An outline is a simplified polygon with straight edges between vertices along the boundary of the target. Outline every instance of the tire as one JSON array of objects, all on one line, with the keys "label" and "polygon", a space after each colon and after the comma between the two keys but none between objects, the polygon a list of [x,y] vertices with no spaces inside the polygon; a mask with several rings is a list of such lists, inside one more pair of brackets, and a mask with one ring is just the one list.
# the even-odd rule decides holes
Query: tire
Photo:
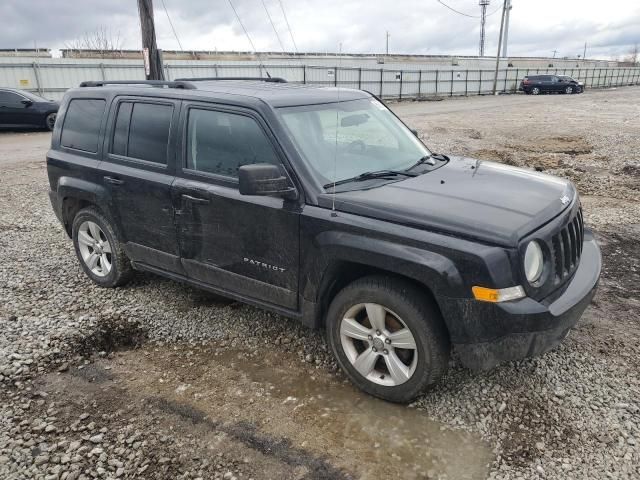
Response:
[{"label": "tire", "polygon": [[86,274],[93,282],[102,287],[116,287],[127,283],[133,275],[133,269],[112,226],[102,213],[94,207],[89,207],[79,211],[74,218],[72,228],[72,237],[76,254],[81,266]]},{"label": "tire", "polygon": [[565,89],[565,93],[568,94],[573,94],[574,90],[572,86],[567,86]]},{"label": "tire", "polygon": [[53,112],[54,113],[49,113],[45,118],[45,127],[50,131],[52,131],[55,125],[55,121],[57,116],[57,113]]},{"label": "tire", "polygon": [[[408,403],[443,376],[447,369],[450,349],[448,337],[440,314],[421,290],[404,280],[383,276],[369,276],[355,281],[338,293],[329,307],[326,324],[328,341],[338,363],[354,385],[373,396],[396,403]],[[375,324],[385,326],[381,329],[375,329]],[[394,345],[406,345],[407,349]]]},{"label": "tire", "polygon": [[533,87],[531,90],[531,94],[533,95],[537,95],[541,93],[540,89],[537,87]]}]

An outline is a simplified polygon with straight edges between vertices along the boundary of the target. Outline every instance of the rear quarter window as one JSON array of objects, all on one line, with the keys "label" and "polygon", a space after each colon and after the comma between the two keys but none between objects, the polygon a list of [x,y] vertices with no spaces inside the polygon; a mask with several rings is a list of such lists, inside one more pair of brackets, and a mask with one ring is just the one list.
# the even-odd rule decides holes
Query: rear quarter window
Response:
[{"label": "rear quarter window", "polygon": [[65,147],[92,153],[96,153],[98,150],[100,127],[105,110],[106,102],[104,99],[73,99],[70,102],[66,112],[61,135],[61,145]]}]

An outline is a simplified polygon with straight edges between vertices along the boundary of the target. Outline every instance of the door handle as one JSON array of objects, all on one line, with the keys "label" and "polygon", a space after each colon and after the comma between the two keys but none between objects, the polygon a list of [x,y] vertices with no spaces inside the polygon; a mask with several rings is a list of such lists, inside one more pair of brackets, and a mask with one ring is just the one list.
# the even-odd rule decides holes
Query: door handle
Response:
[{"label": "door handle", "polygon": [[124,183],[124,181],[110,176],[104,176],[104,181],[109,184],[116,185],[123,185]]},{"label": "door handle", "polygon": [[193,204],[208,204],[210,203],[209,199],[202,198],[189,195],[185,194],[182,194],[182,199],[187,202],[189,202]]}]

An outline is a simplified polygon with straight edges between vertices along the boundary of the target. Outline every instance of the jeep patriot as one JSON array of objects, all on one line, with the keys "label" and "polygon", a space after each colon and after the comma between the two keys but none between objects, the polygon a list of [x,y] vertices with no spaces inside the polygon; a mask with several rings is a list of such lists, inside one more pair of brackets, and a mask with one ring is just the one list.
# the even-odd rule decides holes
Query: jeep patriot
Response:
[{"label": "jeep patriot", "polygon": [[592,232],[584,226],[580,199],[571,181],[491,162],[432,153],[380,100],[365,91],[290,84],[278,79],[187,79],[170,82],[86,82],[66,93],[58,114],[47,159],[51,204],[72,241],[82,269],[93,282],[106,288],[124,285],[136,270],[148,271],[263,308],[326,330],[328,343],[342,369],[356,386],[377,397],[396,402],[409,402],[444,375],[453,347],[466,367],[485,370],[502,362],[541,354],[559,344],[589,305],[599,279],[602,258]]}]

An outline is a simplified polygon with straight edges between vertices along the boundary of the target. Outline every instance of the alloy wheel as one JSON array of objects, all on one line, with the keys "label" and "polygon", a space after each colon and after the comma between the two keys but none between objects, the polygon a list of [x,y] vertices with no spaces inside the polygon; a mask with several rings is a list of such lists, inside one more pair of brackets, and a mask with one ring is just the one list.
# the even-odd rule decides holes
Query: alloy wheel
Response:
[{"label": "alloy wheel", "polygon": [[364,377],[371,382],[385,386],[396,386],[404,383],[410,379],[414,373],[418,362],[418,352],[415,339],[411,331],[398,315],[382,305],[372,303],[356,304],[348,309],[341,321],[340,330],[341,345],[347,358],[354,368]]},{"label": "alloy wheel", "polygon": [[567,94],[572,94],[573,92],[573,88],[571,86],[567,86],[569,87],[566,87],[565,92]]},{"label": "alloy wheel", "polygon": [[534,95],[538,95],[540,92],[539,88],[535,87],[534,87],[531,92]]},{"label": "alloy wheel", "polygon": [[93,274],[99,277],[104,277],[108,275],[112,268],[112,248],[104,232],[99,225],[94,222],[87,220],[80,225],[77,236],[78,244],[81,256],[86,265]]},{"label": "alloy wheel", "polygon": [[57,115],[54,113],[50,113],[46,118],[46,122],[47,128],[52,131],[55,125],[56,117]]}]

